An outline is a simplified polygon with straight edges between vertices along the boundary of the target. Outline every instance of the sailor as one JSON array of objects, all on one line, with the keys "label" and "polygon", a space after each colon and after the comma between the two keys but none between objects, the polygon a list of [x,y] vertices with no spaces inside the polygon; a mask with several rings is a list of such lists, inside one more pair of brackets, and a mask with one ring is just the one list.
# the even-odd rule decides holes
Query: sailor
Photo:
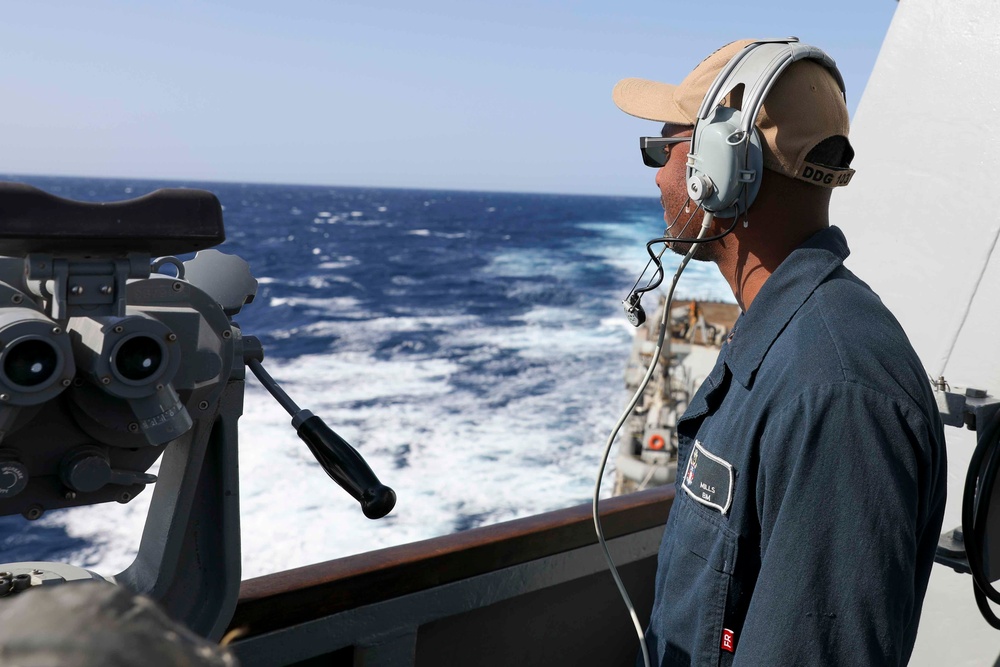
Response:
[{"label": "sailor", "polygon": [[[829,222],[828,207],[833,188],[851,182],[849,121],[840,74],[818,49],[777,73],[754,123],[760,139],[764,173],[752,173],[752,165],[739,169],[740,193],[732,208],[716,210],[707,238],[732,232],[697,247],[693,258],[715,263],[743,311],[711,372],[680,421],[677,492],[660,549],[654,604],[646,638],[655,665],[903,665],[910,657],[944,511],[946,488],[946,464],[942,426],[926,374],[901,327],[869,287],[842,265],[849,252],[844,234]],[[700,185],[709,191],[727,186],[707,178],[690,185],[703,167],[689,141],[698,120],[704,98],[727,64],[755,42],[744,40],[727,45],[703,60],[678,86],[630,78],[617,83],[612,99],[626,113],[663,124],[661,135],[676,142],[649,142],[659,153],[643,158],[657,168],[656,181],[672,236],[693,238],[703,218]],[[757,77],[724,93],[723,106],[740,110]],[[686,253],[692,244],[682,240],[670,244],[675,253]],[[745,204],[752,180],[760,187],[748,209]],[[737,147],[743,138],[735,132],[722,138]]]}]

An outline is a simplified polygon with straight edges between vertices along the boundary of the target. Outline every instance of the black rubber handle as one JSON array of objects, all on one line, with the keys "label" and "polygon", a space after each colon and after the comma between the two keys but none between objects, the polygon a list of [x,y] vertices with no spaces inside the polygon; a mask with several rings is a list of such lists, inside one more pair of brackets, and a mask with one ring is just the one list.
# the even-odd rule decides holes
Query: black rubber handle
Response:
[{"label": "black rubber handle", "polygon": [[371,519],[382,518],[392,510],[396,501],[395,492],[389,487],[382,484],[365,461],[357,451],[324,423],[320,417],[312,416],[305,420],[297,429],[298,435],[307,445],[327,474],[360,503],[365,516]]}]

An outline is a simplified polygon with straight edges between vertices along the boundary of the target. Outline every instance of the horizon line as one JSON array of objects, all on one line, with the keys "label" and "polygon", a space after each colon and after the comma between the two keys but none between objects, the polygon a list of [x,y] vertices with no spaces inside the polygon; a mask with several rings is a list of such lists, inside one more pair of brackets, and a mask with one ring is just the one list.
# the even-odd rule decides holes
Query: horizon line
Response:
[{"label": "horizon line", "polygon": [[659,203],[658,197],[651,195],[618,194],[511,190],[492,190],[468,188],[461,188],[402,186],[306,183],[279,181],[269,181],[214,179],[186,179],[171,177],[125,176],[88,176],[57,174],[36,174],[0,172],[0,180],[20,179],[48,179],[108,181],[133,181],[151,183],[182,184],[202,184],[270,186],[325,188],[344,188],[370,190],[393,190],[479,194],[494,194],[560,196],[637,199],[646,199]]}]

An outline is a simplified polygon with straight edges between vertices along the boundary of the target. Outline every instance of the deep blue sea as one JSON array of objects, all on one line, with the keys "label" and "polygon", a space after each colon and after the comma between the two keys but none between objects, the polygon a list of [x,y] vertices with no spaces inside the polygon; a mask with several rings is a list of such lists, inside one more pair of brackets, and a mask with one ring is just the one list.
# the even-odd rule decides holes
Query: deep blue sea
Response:
[{"label": "deep blue sea", "polygon": [[[623,373],[632,335],[620,305],[646,262],[644,241],[662,232],[662,212],[656,197],[643,198],[249,184],[0,176],[5,180],[24,181],[62,197],[92,201],[114,201],[139,196],[162,186],[198,187],[213,191],[223,203],[227,240],[219,249],[245,258],[260,283],[256,299],[236,317],[245,332],[264,342],[267,367],[299,405],[320,415],[365,456],[376,473],[399,494],[397,507],[389,517],[375,523],[364,518],[356,504],[327,478],[289,426],[287,414],[250,378],[241,426],[241,488],[244,576],[248,577],[580,503],[589,499],[600,452],[625,399]],[[18,517],[0,518],[0,546],[5,561],[48,560],[69,562],[113,575],[134,558],[150,494],[145,492],[128,505],[110,504],[49,513],[34,523]],[[680,295],[732,300],[713,265],[691,264],[678,289]]]}]

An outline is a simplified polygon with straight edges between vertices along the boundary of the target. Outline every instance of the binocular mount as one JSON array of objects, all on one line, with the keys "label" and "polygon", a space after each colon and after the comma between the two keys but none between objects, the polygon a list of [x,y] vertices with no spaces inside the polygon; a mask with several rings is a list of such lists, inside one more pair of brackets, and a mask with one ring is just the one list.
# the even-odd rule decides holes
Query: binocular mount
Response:
[{"label": "binocular mount", "polygon": [[[359,453],[310,412],[299,408],[264,370],[262,344],[231,320],[255,297],[257,283],[243,259],[211,249],[225,239],[220,201],[208,191],[166,188],[136,199],[106,204],[69,201],[22,184],[0,183],[0,515],[20,514],[33,521],[49,510],[115,501],[126,504],[149,485],[155,485],[136,560],[123,572],[107,577],[68,564],[37,562],[0,564],[0,597],[35,586],[103,578],[154,598],[174,618],[205,637],[219,639],[233,614],[240,584],[240,538],[237,447],[247,365],[292,417],[292,423],[326,472],[360,503],[368,518],[384,517],[395,504],[395,492],[381,484]],[[156,477],[147,471],[163,455]],[[198,254],[184,262],[174,256],[193,252]]]}]

